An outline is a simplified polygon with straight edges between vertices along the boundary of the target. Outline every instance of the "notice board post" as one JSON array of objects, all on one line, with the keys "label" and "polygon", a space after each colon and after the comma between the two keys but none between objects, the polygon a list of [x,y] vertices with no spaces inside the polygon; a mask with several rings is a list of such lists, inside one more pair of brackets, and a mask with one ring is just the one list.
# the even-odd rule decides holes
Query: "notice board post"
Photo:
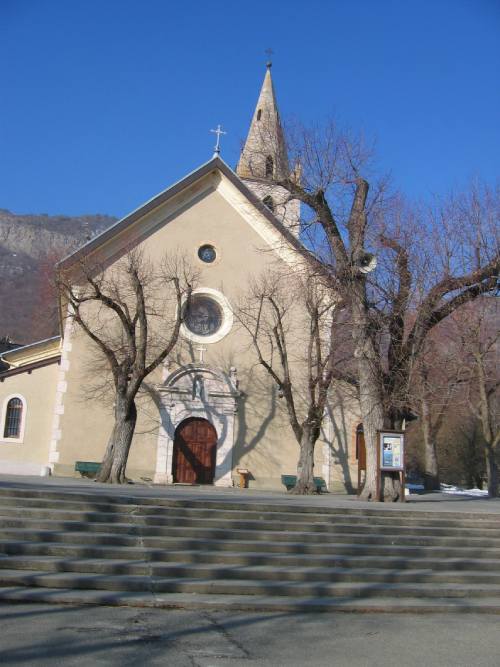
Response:
[{"label": "notice board post", "polygon": [[401,482],[401,502],[405,502],[405,468],[404,445],[404,431],[384,430],[378,431],[377,461],[377,483],[376,488],[377,500],[380,500],[381,486],[381,478],[383,472],[398,472]]}]

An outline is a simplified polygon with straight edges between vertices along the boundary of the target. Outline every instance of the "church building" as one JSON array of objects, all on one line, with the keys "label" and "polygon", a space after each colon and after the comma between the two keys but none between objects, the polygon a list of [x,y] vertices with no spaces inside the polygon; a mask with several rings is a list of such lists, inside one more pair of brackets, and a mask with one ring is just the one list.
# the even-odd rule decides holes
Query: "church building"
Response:
[{"label": "church building", "polygon": [[[238,469],[248,470],[249,487],[282,490],[281,475],[296,473],[299,450],[277,387],[257,362],[252,349],[242,341],[232,307],[242,287],[277,262],[289,267],[297,265],[300,249],[300,202],[289,200],[288,192],[272,185],[268,179],[291,173],[269,63],[246,140],[235,172],[219,156],[219,141],[214,157],[97,236],[61,263],[62,269],[80,258],[98,256],[112,264],[132,247],[139,248],[155,263],[168,248],[178,248],[190,259],[200,275],[189,313],[181,327],[183,346],[147,379],[149,389],[138,402],[138,419],[127,465],[128,478],[157,484],[190,483],[232,486],[239,480]],[[92,361],[97,353],[94,343],[66,316],[61,302],[61,335],[5,352],[0,357],[8,369],[0,371],[0,473],[75,476],[76,461],[101,462],[113,423],[113,404],[92,393]],[[336,388],[315,453],[315,475],[323,477],[329,490],[353,492],[356,469],[356,428],[360,422],[357,401]]]}]

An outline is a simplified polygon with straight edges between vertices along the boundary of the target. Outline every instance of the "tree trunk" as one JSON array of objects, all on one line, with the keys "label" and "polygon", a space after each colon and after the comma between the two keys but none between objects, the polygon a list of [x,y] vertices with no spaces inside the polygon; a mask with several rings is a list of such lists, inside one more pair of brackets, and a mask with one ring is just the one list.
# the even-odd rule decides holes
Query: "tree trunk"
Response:
[{"label": "tree trunk", "polygon": [[295,486],[289,493],[299,495],[308,495],[316,492],[316,488],[314,484],[313,474],[314,462],[314,450],[317,437],[317,429],[311,428],[308,424],[302,428],[302,435],[300,445],[300,454],[297,469],[297,481]]},{"label": "tree trunk", "polygon": [[135,428],[137,417],[136,403],[132,400],[128,406],[125,397],[117,397],[117,402],[115,410],[115,422],[97,478],[98,482],[122,484],[126,481],[125,472],[130,448]]},{"label": "tree trunk", "polygon": [[424,440],[424,461],[425,459],[424,484],[425,490],[430,491],[439,490],[440,486],[439,471],[438,466],[436,438],[431,422],[431,416],[428,401],[422,397],[421,406],[422,411],[421,418],[422,431]]},{"label": "tree trunk", "polygon": [[396,502],[400,500],[403,491],[399,472],[382,472],[381,489],[382,500],[385,502]]},{"label": "tree trunk", "polygon": [[425,490],[430,491],[436,491],[440,490],[440,481],[436,448],[436,440],[433,438],[425,442],[425,460],[424,483]]},{"label": "tree trunk", "polygon": [[357,361],[358,373],[360,410],[363,424],[366,452],[366,475],[364,487],[359,497],[363,500],[379,501],[376,491],[377,481],[377,458],[378,436],[377,431],[383,428],[384,422],[384,413],[381,393],[380,380],[377,376],[377,355],[368,332],[369,326],[363,295],[363,285],[357,285],[357,292],[352,297],[353,323],[353,336],[355,347],[354,355]]},{"label": "tree trunk", "polygon": [[488,495],[490,498],[494,498],[498,497],[499,485],[498,465],[496,461],[495,450],[490,446],[486,445],[485,451],[487,476],[488,480]]}]

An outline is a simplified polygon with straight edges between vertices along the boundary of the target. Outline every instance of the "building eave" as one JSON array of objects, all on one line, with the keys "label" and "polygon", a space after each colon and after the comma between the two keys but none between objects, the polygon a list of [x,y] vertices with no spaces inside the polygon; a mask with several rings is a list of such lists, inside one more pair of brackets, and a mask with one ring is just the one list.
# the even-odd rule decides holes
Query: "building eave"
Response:
[{"label": "building eave", "polygon": [[[61,336],[55,336],[15,348],[0,355],[0,360],[12,368],[18,368],[49,359],[51,359],[60,355],[60,344]],[[27,364],[22,362],[27,360]]]},{"label": "building eave", "polygon": [[30,374],[33,370],[45,367],[51,364],[60,363],[61,355],[58,355],[22,366],[14,367],[0,373],[0,382],[2,382],[7,378],[24,373]]}]

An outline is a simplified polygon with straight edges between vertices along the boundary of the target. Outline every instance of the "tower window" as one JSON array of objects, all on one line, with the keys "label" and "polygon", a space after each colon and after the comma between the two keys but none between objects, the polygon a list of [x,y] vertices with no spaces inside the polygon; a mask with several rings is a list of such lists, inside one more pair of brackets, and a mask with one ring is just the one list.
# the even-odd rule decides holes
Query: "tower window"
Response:
[{"label": "tower window", "polygon": [[268,177],[272,177],[274,173],[274,162],[272,157],[271,156],[267,156],[265,166],[265,176]]},{"label": "tower window", "polygon": [[268,208],[270,211],[274,212],[274,203],[273,198],[269,195],[265,197],[264,196],[263,202]]},{"label": "tower window", "polygon": [[257,121],[260,121],[262,113],[262,111],[260,108],[257,113]]}]

